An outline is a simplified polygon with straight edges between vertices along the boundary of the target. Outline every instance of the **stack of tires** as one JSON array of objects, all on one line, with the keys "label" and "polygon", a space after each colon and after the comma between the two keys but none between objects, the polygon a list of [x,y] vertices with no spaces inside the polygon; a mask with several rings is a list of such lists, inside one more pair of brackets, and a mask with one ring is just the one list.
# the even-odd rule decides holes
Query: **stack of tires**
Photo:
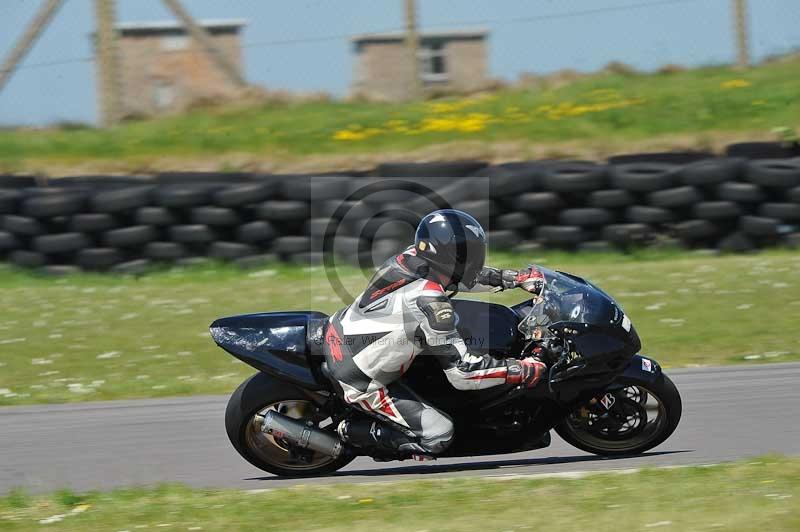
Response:
[{"label": "stack of tires", "polygon": [[[77,270],[139,272],[161,263],[191,264],[212,258],[247,266],[278,260],[320,265],[328,257],[337,257],[357,266],[372,267],[408,244],[422,215],[438,208],[455,207],[473,214],[485,227],[491,249],[524,251],[539,248],[578,250],[626,249],[654,244],[745,251],[800,240],[800,158],[716,157],[704,153],[619,155],[604,164],[582,161],[530,161],[489,166],[477,160],[434,163],[383,164],[368,174],[283,175],[196,173],[167,173],[152,177],[79,176],[42,182],[30,176],[0,176],[0,258],[19,266],[59,273]],[[747,144],[737,150],[773,154],[759,145]]]}]

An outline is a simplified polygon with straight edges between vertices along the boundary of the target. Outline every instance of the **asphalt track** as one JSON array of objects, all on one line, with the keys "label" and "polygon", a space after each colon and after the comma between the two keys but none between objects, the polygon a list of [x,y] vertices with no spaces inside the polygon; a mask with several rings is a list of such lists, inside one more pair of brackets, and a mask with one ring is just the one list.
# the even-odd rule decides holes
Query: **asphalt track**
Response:
[{"label": "asphalt track", "polygon": [[66,487],[83,490],[173,482],[180,482],[199,487],[272,488],[294,484],[345,482],[351,483],[462,476],[495,476],[712,463],[737,459],[773,452],[800,455],[800,385],[800,363],[679,370],[669,372],[683,396],[683,420],[672,438],[651,452],[634,458],[602,459],[574,449],[554,436],[552,447],[527,453],[468,459],[445,459],[421,464],[416,462],[376,463],[369,459],[357,459],[337,475],[315,479],[277,479],[249,465],[234,452],[224,431],[223,419],[226,396],[0,408],[0,494],[17,485],[36,492]]}]

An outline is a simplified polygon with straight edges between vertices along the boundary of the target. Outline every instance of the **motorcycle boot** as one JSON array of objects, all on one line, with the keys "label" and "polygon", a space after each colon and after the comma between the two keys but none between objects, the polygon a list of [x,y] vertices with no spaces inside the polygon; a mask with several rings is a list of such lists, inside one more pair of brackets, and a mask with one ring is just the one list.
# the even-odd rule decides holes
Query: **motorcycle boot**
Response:
[{"label": "motorcycle boot", "polygon": [[364,450],[378,458],[384,457],[393,459],[409,457],[413,455],[426,454],[415,439],[398,430],[374,420],[342,420],[337,427],[337,432],[343,441],[353,446]]}]

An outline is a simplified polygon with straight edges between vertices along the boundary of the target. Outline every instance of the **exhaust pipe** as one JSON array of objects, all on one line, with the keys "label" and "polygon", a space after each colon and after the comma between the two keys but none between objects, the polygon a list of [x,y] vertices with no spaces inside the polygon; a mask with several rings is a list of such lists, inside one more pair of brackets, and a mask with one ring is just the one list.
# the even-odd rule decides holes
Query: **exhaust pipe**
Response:
[{"label": "exhaust pipe", "polygon": [[284,439],[298,447],[318,452],[336,458],[340,455],[343,449],[342,441],[337,437],[329,433],[305,424],[301,421],[289,417],[270,409],[263,418],[262,431],[271,435],[277,439]]}]

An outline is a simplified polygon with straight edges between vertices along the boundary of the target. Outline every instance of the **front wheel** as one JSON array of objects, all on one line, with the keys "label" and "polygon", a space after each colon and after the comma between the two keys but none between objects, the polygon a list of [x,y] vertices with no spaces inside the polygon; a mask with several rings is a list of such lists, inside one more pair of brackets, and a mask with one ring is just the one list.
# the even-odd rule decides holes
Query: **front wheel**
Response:
[{"label": "front wheel", "polygon": [[345,452],[337,458],[306,450],[293,449],[283,441],[261,431],[263,417],[267,411],[274,410],[291,418],[309,421],[318,428],[333,430],[329,416],[321,413],[305,394],[292,385],[273,378],[262,372],[251,377],[240,385],[230,398],[226,409],[225,420],[226,430],[231,442],[240,455],[256,467],[279,476],[295,477],[302,476],[316,476],[332,473],[349,463],[354,458]]},{"label": "front wheel", "polygon": [[681,418],[682,406],[680,395],[675,385],[667,376],[662,374],[655,382],[649,382],[634,378],[622,378],[614,382],[621,387],[578,407],[554,427],[561,439],[582,450],[604,456],[614,456],[640,454],[661,444],[675,431]]}]

